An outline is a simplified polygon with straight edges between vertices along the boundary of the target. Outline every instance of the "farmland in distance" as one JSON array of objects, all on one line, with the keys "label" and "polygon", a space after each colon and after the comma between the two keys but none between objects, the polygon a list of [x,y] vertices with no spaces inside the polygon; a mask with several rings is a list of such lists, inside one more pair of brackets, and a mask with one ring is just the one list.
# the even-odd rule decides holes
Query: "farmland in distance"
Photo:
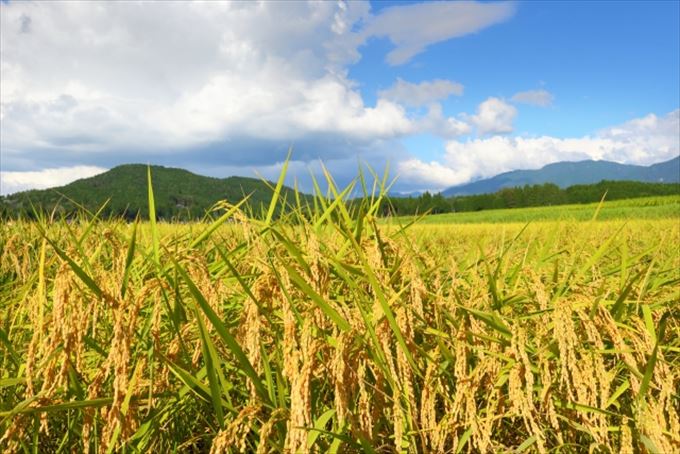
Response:
[{"label": "farmland in distance", "polygon": [[[599,209],[600,203],[576,204],[534,207],[517,209],[503,209],[485,210],[474,212],[448,213],[425,216],[418,220],[418,224],[454,224],[511,223],[523,223],[539,221],[588,221],[594,218],[596,211],[598,220],[657,219],[680,219],[680,195],[649,197],[611,201],[605,201]],[[402,216],[398,222],[403,223],[418,217]]]}]

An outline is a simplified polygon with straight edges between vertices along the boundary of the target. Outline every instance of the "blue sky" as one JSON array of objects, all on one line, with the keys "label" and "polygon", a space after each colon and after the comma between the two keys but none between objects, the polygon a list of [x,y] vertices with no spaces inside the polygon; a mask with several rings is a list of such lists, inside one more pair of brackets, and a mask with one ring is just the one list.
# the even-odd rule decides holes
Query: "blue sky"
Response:
[{"label": "blue sky", "polygon": [[[388,40],[373,40],[362,52],[364,58],[350,69],[350,77],[360,81],[362,94],[368,102],[375,102],[377,91],[389,85],[397,77],[416,82],[438,78],[457,80],[465,86],[465,97],[449,98],[444,104],[446,114],[454,115],[461,111],[472,112],[480,102],[490,96],[510,98],[515,92],[544,88],[556,97],[548,111],[539,107],[525,106],[515,121],[516,133],[562,137],[583,136],[600,129],[651,113],[663,114],[677,109],[680,103],[680,2],[539,2],[516,2],[516,12],[511,19],[474,34],[436,44],[404,66],[392,67],[384,62],[384,55],[391,48]],[[422,148],[435,148],[438,141],[433,137],[408,140],[407,148],[416,153]],[[380,2],[379,6],[384,7],[394,2]],[[430,150],[434,159],[437,152]]]},{"label": "blue sky", "polygon": [[680,150],[680,2],[355,2],[217,3],[209,5],[186,2],[159,3],[11,2],[0,3],[2,51],[2,89],[0,96],[0,192],[54,186],[128,162],[146,162],[183,167],[204,174],[223,177],[234,174],[275,178],[289,144],[294,147],[291,177],[298,178],[304,189],[322,161],[342,184],[356,175],[358,160],[381,170],[387,162],[398,176],[397,191],[436,190],[518,168],[536,168],[558,160],[604,159],[646,165],[675,157]]}]

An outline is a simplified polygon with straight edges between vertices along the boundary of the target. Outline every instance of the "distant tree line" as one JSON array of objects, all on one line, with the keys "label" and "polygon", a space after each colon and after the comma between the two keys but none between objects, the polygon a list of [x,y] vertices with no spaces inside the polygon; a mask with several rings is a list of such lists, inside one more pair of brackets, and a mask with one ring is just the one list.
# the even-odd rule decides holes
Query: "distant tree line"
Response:
[{"label": "distant tree line", "polygon": [[[602,181],[596,184],[576,185],[563,189],[552,183],[506,188],[491,194],[446,197],[440,193],[432,194],[428,192],[416,197],[390,197],[381,207],[381,215],[413,215],[428,212],[433,214],[456,212],[465,212],[497,209],[598,202],[606,192],[606,201],[651,196],[680,195],[680,184],[649,183],[632,181]],[[146,196],[116,188],[108,193],[109,202],[105,203],[107,194],[96,194],[93,190],[72,191],[68,200],[51,191],[30,191],[17,196],[0,198],[0,220],[21,217],[34,220],[36,216],[50,216],[54,209],[56,217],[75,217],[81,209],[70,200],[76,200],[93,213],[104,206],[100,213],[101,218],[111,218],[133,220],[139,215],[142,219],[148,219],[148,212]],[[185,221],[201,219],[209,208],[218,200],[226,199],[235,204],[243,197],[236,194],[217,194],[203,195],[209,191],[200,191],[194,188],[167,194],[161,190],[156,198],[156,214],[158,219],[169,221]],[[271,195],[267,188],[259,188],[242,208],[254,217],[262,217],[268,208]],[[290,204],[296,199],[288,189],[285,198]],[[311,204],[310,196],[301,195],[302,205]],[[277,207],[275,216],[280,215],[281,208]]]},{"label": "distant tree line", "polygon": [[[84,203],[79,206],[68,200],[51,199],[44,203],[40,199],[36,204],[31,204],[29,199],[23,200],[18,203],[12,203],[0,198],[0,220],[4,220],[22,218],[28,220],[37,220],[38,218],[75,219],[83,213],[83,207],[93,214],[97,212],[100,219],[119,219],[131,222],[138,218],[143,219],[149,219],[149,212],[146,201],[135,205],[116,199],[100,206],[93,203]],[[202,220],[208,211],[214,216],[218,216],[226,211],[226,206],[215,210],[211,204],[195,204],[188,206],[173,202],[169,203],[161,200],[155,207],[156,219],[171,222],[184,222]],[[261,218],[268,207],[268,201],[256,201],[244,203],[240,208],[252,217]],[[281,208],[277,207],[273,216],[278,217],[281,213]]]},{"label": "distant tree line", "polygon": [[651,196],[680,195],[680,184],[654,183],[631,181],[610,181],[604,180],[595,184],[574,185],[563,189],[554,184],[550,183],[504,188],[494,193],[474,195],[446,197],[440,193],[434,194],[426,192],[416,197],[390,197],[389,202],[382,207],[382,215],[410,215],[428,212],[435,214],[441,213],[477,211],[493,209],[528,207],[586,203],[599,202],[606,193],[606,200],[616,200]]}]

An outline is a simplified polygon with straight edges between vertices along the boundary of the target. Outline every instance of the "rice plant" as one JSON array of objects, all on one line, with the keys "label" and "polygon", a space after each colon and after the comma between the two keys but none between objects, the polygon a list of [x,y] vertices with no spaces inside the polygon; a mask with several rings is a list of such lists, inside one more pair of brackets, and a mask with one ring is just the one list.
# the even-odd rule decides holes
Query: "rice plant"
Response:
[{"label": "rice plant", "polygon": [[[149,220],[132,223],[99,220],[97,213],[84,213],[76,220],[17,221],[3,225],[0,233],[0,448],[4,452],[405,452],[680,452],[680,309],[680,230],[676,219],[557,222],[487,225],[403,225],[378,222],[377,214],[384,199],[386,179],[376,179],[371,188],[361,179],[341,189],[326,175],[327,192],[316,185],[315,198],[280,198],[284,169],[267,212],[256,216],[241,205],[218,205],[208,222],[176,225],[155,220],[152,178],[149,174]],[[365,197],[350,204],[348,198],[359,186]]]}]

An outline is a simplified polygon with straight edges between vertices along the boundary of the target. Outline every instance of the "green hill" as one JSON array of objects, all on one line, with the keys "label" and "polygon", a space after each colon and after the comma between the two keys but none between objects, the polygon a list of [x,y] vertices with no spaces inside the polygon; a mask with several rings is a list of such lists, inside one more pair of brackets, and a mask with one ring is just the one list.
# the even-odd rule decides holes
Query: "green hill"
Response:
[{"label": "green hill", "polygon": [[[0,212],[13,217],[20,213],[31,217],[32,205],[49,212],[56,206],[58,212],[66,214],[76,211],[76,206],[70,199],[84,206],[91,211],[96,211],[109,200],[108,204],[102,213],[104,217],[119,216],[131,219],[139,213],[144,217],[148,216],[147,179],[147,165],[139,164],[128,164],[119,166],[93,177],[79,180],[64,186],[50,189],[25,191],[0,198]],[[232,177],[221,179],[198,175],[182,169],[157,166],[151,166],[153,184],[157,216],[162,219],[192,219],[201,218],[217,201],[224,200],[233,203],[240,201],[247,195],[251,194],[248,204],[257,214],[262,206],[267,207],[273,192],[265,182],[254,178]],[[285,186],[282,191],[282,197],[288,196],[288,200],[293,200],[293,190]]]}]

